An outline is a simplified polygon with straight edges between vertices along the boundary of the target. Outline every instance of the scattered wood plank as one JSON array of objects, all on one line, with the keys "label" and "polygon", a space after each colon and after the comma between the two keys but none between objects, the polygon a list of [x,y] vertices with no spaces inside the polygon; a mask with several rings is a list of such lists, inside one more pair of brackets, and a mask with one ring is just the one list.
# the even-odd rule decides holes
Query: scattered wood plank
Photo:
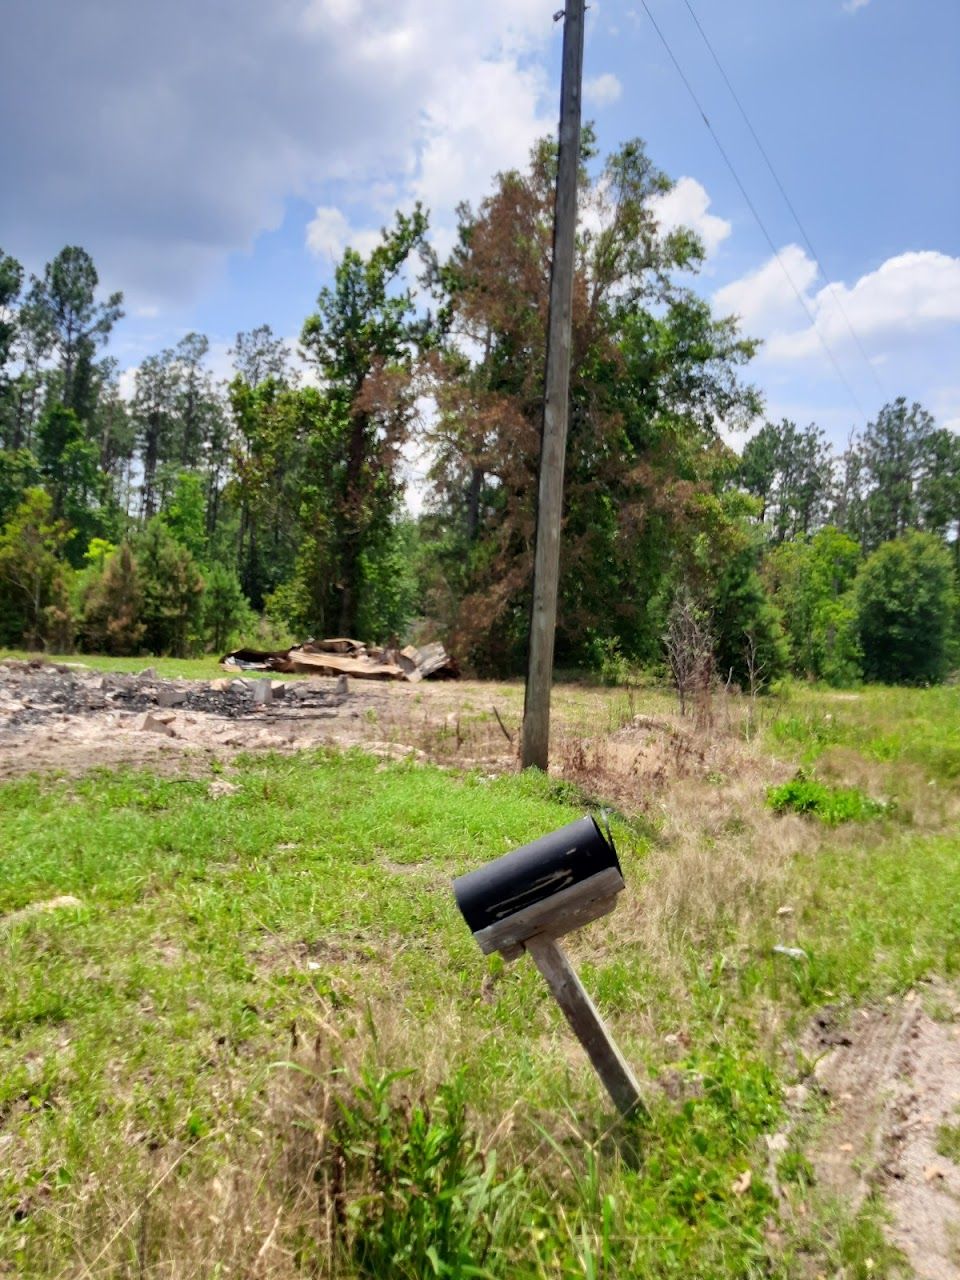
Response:
[{"label": "scattered wood plank", "polygon": [[345,675],[359,679],[419,681],[423,679],[459,678],[459,666],[439,642],[419,649],[411,645],[399,650],[392,648],[368,648],[361,642],[344,636],[319,640],[312,639],[283,651],[263,651],[246,648],[237,649],[221,658],[221,666],[230,671],[264,671],[336,676]]}]

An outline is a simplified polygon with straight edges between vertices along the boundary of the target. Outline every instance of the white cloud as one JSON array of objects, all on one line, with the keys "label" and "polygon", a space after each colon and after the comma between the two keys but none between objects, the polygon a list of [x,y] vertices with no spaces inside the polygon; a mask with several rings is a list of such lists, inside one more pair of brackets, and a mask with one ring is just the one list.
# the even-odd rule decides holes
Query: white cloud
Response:
[{"label": "white cloud", "polygon": [[314,217],[308,224],[306,230],[306,246],[315,256],[327,258],[334,263],[340,260],[345,249],[350,246],[366,257],[381,241],[381,231],[353,229],[340,209],[332,206],[317,206]]},{"label": "white cloud", "polygon": [[438,85],[422,109],[422,136],[411,158],[410,194],[435,213],[434,222],[439,228],[447,223],[456,204],[464,199],[475,203],[490,190],[492,176],[498,171],[524,166],[535,139],[556,129],[552,115],[540,110],[547,86],[543,69],[534,65],[521,68],[512,60],[480,60],[465,74],[452,74]]},{"label": "white cloud", "polygon": [[[861,276],[851,287],[839,282],[820,289],[809,301],[820,334],[832,348],[852,343],[851,327],[861,340],[873,346],[947,328],[960,323],[960,260],[939,252],[926,251],[905,253],[888,259],[876,270]],[[808,324],[799,330],[774,334],[769,341],[769,356],[797,360],[814,355],[822,348],[817,332]]]},{"label": "white cloud", "polygon": [[870,0],[844,0],[843,9],[849,13],[853,13],[862,8],[866,7],[870,2]]},{"label": "white cloud", "polygon": [[599,107],[610,105],[619,100],[622,94],[622,85],[619,79],[615,74],[607,72],[588,79],[584,82],[583,93],[585,101]]},{"label": "white cloud", "polygon": [[731,233],[732,227],[730,222],[709,212],[710,198],[702,184],[690,177],[681,177],[669,191],[652,199],[650,205],[663,231],[667,232],[682,226],[690,228],[700,236],[708,256],[713,254],[719,246]]},{"label": "white cloud", "polygon": [[782,329],[785,325],[799,323],[805,315],[794,288],[804,297],[816,278],[818,268],[799,246],[791,244],[779,250],[779,258],[771,258],[759,268],[718,290],[713,296],[713,304],[722,315],[739,315],[745,332],[766,336]]},{"label": "white cloud", "polygon": [[[260,233],[280,227],[292,198],[326,206],[343,203],[342,186],[361,193],[372,184],[397,183],[401,200],[419,195],[431,204],[436,225],[452,222],[449,201],[483,192],[496,169],[521,163],[537,134],[555,127],[554,94],[544,110],[546,53],[560,40],[544,0],[490,0],[484,5],[437,4],[437,0],[287,0],[275,5],[236,0],[228,7],[177,0],[146,8],[121,0],[99,0],[100,22],[90,25],[78,5],[12,0],[5,8],[5,39],[0,44],[0,112],[10,124],[4,139],[5,183],[18,199],[0,203],[0,242],[35,269],[64,243],[81,243],[93,253],[106,286],[125,288],[135,304],[152,305],[197,297],[231,253],[250,251]],[[70,50],[69,59],[23,59],[22,49]]]},{"label": "white cloud", "polygon": [[136,377],[138,370],[138,366],[132,366],[123,370],[119,373],[117,381],[119,393],[122,399],[128,402],[132,401],[136,388]]},{"label": "white cloud", "polygon": [[960,411],[960,389],[955,382],[956,356],[960,322],[960,259],[935,251],[913,251],[894,256],[850,283],[824,284],[813,261],[796,245],[787,245],[779,256],[802,296],[806,309],[798,300],[776,259],[768,259],[761,267],[715,292],[712,301],[718,312],[739,314],[745,334],[764,339],[756,368],[768,397],[768,417],[783,412],[797,421],[818,421],[836,446],[842,446],[851,427],[861,428],[882,403],[902,394],[929,407],[941,424],[953,427]]}]

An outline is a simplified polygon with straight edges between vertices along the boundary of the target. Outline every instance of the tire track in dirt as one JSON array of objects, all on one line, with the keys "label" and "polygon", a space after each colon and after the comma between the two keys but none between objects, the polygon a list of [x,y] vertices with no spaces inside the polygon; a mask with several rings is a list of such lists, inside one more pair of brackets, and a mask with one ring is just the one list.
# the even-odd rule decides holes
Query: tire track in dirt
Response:
[{"label": "tire track in dirt", "polygon": [[[960,1167],[936,1151],[940,1126],[957,1123],[960,1100],[960,1024],[934,1019],[913,992],[905,1001],[857,1011],[840,1024],[827,1009],[819,1017],[812,1031],[813,1051],[822,1053],[815,1069],[815,1080],[828,1100],[829,1114],[810,1155],[820,1189],[835,1195],[854,1213],[872,1191],[881,1193],[893,1217],[888,1236],[905,1254],[918,1280],[955,1280],[960,1273]],[[927,1004],[960,1016],[956,992],[932,983],[926,990]]]}]

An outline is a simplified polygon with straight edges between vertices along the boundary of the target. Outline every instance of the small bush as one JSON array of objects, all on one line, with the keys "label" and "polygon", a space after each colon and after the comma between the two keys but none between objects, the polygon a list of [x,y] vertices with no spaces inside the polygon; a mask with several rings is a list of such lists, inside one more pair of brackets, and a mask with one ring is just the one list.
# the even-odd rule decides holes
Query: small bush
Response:
[{"label": "small bush", "polygon": [[629,661],[622,651],[620,641],[615,637],[593,636],[589,646],[589,659],[591,668],[596,674],[602,684],[609,686],[625,686],[632,683],[634,674]]},{"label": "small bush", "polygon": [[801,772],[791,781],[779,786],[768,788],[766,801],[776,813],[782,814],[790,811],[812,816],[831,826],[850,821],[863,821],[887,815],[893,808],[892,802],[875,801],[856,788],[832,788],[821,782],[807,777]]}]

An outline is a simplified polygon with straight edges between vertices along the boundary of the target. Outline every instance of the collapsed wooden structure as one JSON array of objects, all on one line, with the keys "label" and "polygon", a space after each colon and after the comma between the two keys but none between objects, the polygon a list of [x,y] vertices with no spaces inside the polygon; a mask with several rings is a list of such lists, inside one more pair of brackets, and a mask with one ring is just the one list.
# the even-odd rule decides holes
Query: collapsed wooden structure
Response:
[{"label": "collapsed wooden structure", "polygon": [[221,664],[225,669],[239,671],[264,671],[334,676],[344,675],[361,679],[419,681],[425,679],[451,679],[459,677],[460,671],[455,659],[446,653],[442,644],[435,643],[419,648],[410,644],[402,648],[382,647],[369,647],[351,638],[336,637],[322,640],[309,639],[302,644],[282,651],[262,651],[245,648],[238,649],[221,658]]}]

